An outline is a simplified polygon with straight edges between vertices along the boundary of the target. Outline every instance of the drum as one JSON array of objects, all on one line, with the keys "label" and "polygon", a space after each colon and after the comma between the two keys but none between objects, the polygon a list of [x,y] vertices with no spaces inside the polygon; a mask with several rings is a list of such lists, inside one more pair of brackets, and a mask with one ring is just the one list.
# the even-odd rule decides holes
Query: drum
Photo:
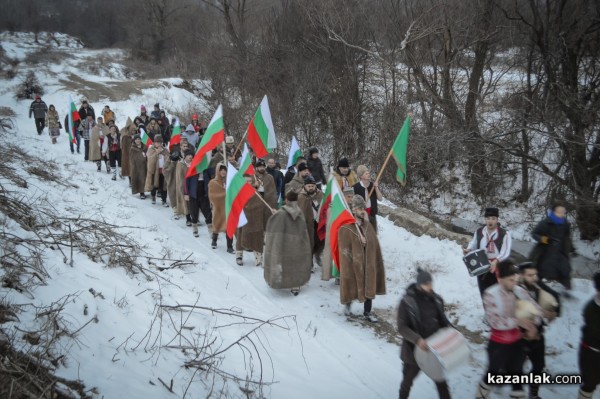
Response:
[{"label": "drum", "polygon": [[426,340],[430,350],[425,352],[416,345],[414,350],[415,359],[421,370],[432,379],[437,382],[441,382],[446,380],[446,373],[455,369],[467,362],[470,356],[470,350],[464,337],[460,332],[451,327],[441,329]]},{"label": "drum", "polygon": [[478,249],[468,253],[463,257],[463,261],[467,268],[469,273],[472,277],[481,275],[489,271],[490,267],[490,263],[485,252],[485,249]]}]

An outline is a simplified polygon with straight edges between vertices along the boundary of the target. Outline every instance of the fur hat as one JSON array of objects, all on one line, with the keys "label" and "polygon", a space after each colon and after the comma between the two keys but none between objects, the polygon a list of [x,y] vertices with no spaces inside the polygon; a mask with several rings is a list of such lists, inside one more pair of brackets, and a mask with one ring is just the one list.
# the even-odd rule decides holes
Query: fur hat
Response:
[{"label": "fur hat", "polygon": [[132,137],[133,141],[134,141],[138,139],[142,140],[141,139],[141,138],[139,134],[136,134]]},{"label": "fur hat", "polygon": [[298,165],[298,172],[302,172],[301,171],[309,169],[309,168],[306,162],[304,162]]},{"label": "fur hat", "polygon": [[417,268],[417,275],[416,280],[417,284],[422,285],[428,284],[432,282],[432,277],[430,273],[420,268]]},{"label": "fur hat", "polygon": [[311,156],[316,153],[317,153],[318,155],[319,151],[316,147],[313,147],[309,149],[309,156],[313,157]]},{"label": "fur hat", "polygon": [[499,278],[503,278],[511,276],[519,273],[519,267],[515,266],[513,262],[508,260],[507,260],[500,262],[498,265],[498,272]]},{"label": "fur hat", "polygon": [[156,108],[160,108],[160,107],[159,103],[155,103],[154,106]]},{"label": "fur hat", "polygon": [[185,150],[183,156],[184,154],[184,157],[188,156],[188,155],[193,157],[194,155],[194,151],[190,149],[186,149],[188,150]]},{"label": "fur hat", "polygon": [[358,209],[366,209],[366,204],[364,198],[360,195],[355,195],[352,200],[352,208],[353,210]]},{"label": "fur hat", "polygon": [[491,208],[486,208],[484,213],[484,217],[499,217],[499,209],[497,208],[489,207]]},{"label": "fur hat", "polygon": [[156,134],[154,137],[153,142],[158,143],[163,143],[163,139],[161,135],[160,134]]},{"label": "fur hat", "polygon": [[266,167],[266,164],[264,160],[263,159],[259,159],[256,162],[255,166],[257,167],[257,168],[261,166]]},{"label": "fur hat", "polygon": [[368,172],[369,171],[367,167],[364,165],[359,165],[356,170],[356,173],[359,179],[364,175],[364,173]]},{"label": "fur hat", "polygon": [[338,167],[344,167],[349,168],[350,166],[348,159],[344,157],[345,158],[341,158],[338,162]]},{"label": "fur hat", "polygon": [[228,144],[234,144],[234,137],[232,136],[227,136],[225,140],[225,143]]},{"label": "fur hat", "polygon": [[316,184],[316,181],[312,175],[311,175],[304,177],[304,185],[311,184]]}]

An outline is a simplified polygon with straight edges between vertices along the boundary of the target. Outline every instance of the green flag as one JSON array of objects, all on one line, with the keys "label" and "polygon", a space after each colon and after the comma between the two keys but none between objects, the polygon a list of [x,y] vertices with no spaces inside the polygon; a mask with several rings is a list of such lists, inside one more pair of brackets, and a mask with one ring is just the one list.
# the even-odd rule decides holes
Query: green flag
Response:
[{"label": "green flag", "polygon": [[406,169],[407,171],[406,162],[407,148],[409,135],[410,121],[410,117],[407,117],[392,147],[392,155],[394,158],[398,167],[397,171],[396,176],[397,181],[403,185],[405,185],[407,176]]}]

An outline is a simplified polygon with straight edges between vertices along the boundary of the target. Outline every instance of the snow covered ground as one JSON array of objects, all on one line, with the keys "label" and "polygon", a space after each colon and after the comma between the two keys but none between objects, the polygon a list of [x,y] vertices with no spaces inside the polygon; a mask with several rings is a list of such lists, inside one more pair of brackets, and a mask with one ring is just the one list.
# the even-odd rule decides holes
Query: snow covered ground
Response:
[{"label": "snow covered ground", "polygon": [[[226,253],[223,236],[216,251],[211,249],[207,230],[201,227],[200,238],[194,238],[183,220],[172,220],[171,210],[132,196],[126,180],[111,181],[111,175],[96,172],[95,164],[83,162],[83,155],[72,155],[63,131],[57,145],[51,145],[46,132],[39,137],[27,115],[30,101],[15,102],[12,92],[28,68],[22,68],[15,79],[0,82],[0,105],[12,108],[17,113],[15,133],[4,140],[22,147],[31,154],[58,163],[56,172],[78,187],[69,188],[28,175],[23,165],[15,165],[18,173],[30,182],[27,189],[1,183],[30,197],[46,197],[64,215],[103,218],[106,222],[129,227],[118,229],[144,246],[147,256],[194,260],[195,265],[160,271],[157,266],[169,266],[167,261],[140,261],[156,274],[129,276],[122,267],[111,268],[80,253],[75,254],[73,268],[63,262],[61,251],[44,248],[44,263],[51,277],[48,284],[33,291],[34,298],[0,287],[0,297],[10,303],[44,305],[74,293],[63,312],[74,331],[96,316],[98,320],[81,329],[76,340],[64,340],[67,363],[56,371],[62,377],[82,380],[88,388],[97,387],[97,398],[162,398],[171,395],[158,379],[172,385],[175,397],[207,397],[212,381],[200,381],[204,374],[182,367],[191,355],[171,346],[186,346],[184,337],[197,343],[216,341],[215,348],[225,348],[257,326],[223,315],[201,310],[195,312],[157,311],[157,305],[195,305],[234,311],[251,318],[270,320],[287,315],[292,317],[273,321],[281,327],[267,325],[251,337],[257,348],[252,359],[237,346],[228,351],[220,369],[243,378],[251,375],[245,365],[254,364],[252,379],[260,379],[258,365],[262,362],[262,380],[271,384],[265,388],[264,398],[396,398],[403,366],[399,358],[399,346],[379,337],[373,329],[347,320],[341,309],[338,290],[333,281],[321,282],[319,269],[296,298],[287,291],[271,290],[264,281],[262,273],[246,255],[244,267],[237,266],[232,255]],[[483,313],[475,280],[467,275],[460,247],[454,242],[415,236],[380,217],[380,235],[387,276],[388,294],[375,299],[374,312],[394,326],[396,307],[407,286],[413,281],[417,265],[433,271],[435,287],[449,306],[450,320],[479,338]],[[577,352],[583,304],[594,294],[590,281],[574,280],[574,299],[564,303],[563,315],[547,329],[547,362],[550,373],[577,373]],[[116,113],[118,126],[138,113],[140,104],[164,103],[167,109],[195,101],[202,112],[208,107],[187,92],[171,86],[172,80],[164,80],[132,97],[114,102],[110,96],[92,104],[98,113],[107,102]],[[97,57],[98,52],[80,49],[57,65],[36,66],[41,83],[48,89],[44,99],[48,105],[55,104],[62,120],[67,109],[67,99],[89,97],[91,93],[69,89],[57,81],[57,70],[68,70],[87,58]],[[449,384],[454,398],[473,398],[478,381],[486,367],[485,346],[471,342],[472,356],[470,363],[450,375]],[[543,386],[540,394],[544,399],[576,397],[577,386]],[[434,383],[421,375],[414,384],[412,398],[436,398]],[[11,53],[22,54],[36,50],[26,35],[21,35],[11,43]],[[38,322],[32,306],[25,306],[18,325],[22,329],[34,329]],[[79,72],[81,77],[98,84],[119,84],[119,79]],[[229,397],[245,397],[235,381],[231,381],[224,387]],[[30,234],[8,219],[6,229],[25,235]],[[1,327],[14,334],[16,323],[6,323]],[[90,288],[103,293],[103,297],[91,295]],[[218,377],[214,397],[223,385]],[[354,304],[354,313],[362,312],[362,307]],[[6,36],[0,36],[4,47]]]}]

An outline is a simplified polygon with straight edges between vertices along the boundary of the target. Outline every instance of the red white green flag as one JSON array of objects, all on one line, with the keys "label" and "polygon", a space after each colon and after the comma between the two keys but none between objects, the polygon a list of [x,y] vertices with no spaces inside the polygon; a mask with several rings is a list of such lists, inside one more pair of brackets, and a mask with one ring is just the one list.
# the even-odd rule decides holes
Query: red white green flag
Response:
[{"label": "red white green flag", "polygon": [[264,157],[277,147],[277,142],[270,111],[267,96],[265,95],[257,111],[251,121],[248,127],[248,141],[258,159]]},{"label": "red white green flag", "polygon": [[73,101],[71,96],[69,96],[69,115],[68,119],[69,127],[69,139],[71,143],[76,144],[77,142],[74,123],[80,120],[80,117],[74,102]]},{"label": "red white green flag", "polygon": [[191,164],[186,174],[186,178],[202,173],[209,167],[211,151],[223,142],[225,138],[223,117],[221,104],[219,105],[208,126],[195,154]]},{"label": "red white green flag", "polygon": [[225,198],[226,202],[226,233],[229,238],[232,238],[238,228],[244,226],[247,222],[243,209],[247,203],[256,192],[254,188],[246,181],[241,170],[237,171],[234,166],[228,163],[226,185],[226,194]]},{"label": "red white green flag", "polygon": [[149,135],[147,133],[144,128],[140,128],[140,138],[143,144],[148,148],[153,144],[153,142]]},{"label": "red white green flag", "polygon": [[326,188],[319,208],[317,234],[321,241],[325,240],[328,226],[327,213],[331,203],[331,192],[333,183],[331,181],[335,179],[333,173],[330,173]]},{"label": "red white green flag", "polygon": [[172,151],[174,146],[181,143],[181,128],[179,118],[177,118],[172,131],[171,138],[169,144],[169,150]]},{"label": "red white green flag", "polygon": [[392,147],[392,155],[395,160],[397,164],[398,168],[396,175],[396,180],[403,185],[405,185],[407,176],[406,172],[407,166],[406,167],[407,148],[409,136],[410,122],[411,122],[410,117],[407,117]]},{"label": "red white green flag", "polygon": [[255,174],[255,170],[253,165],[252,164],[247,144],[244,144],[244,147],[242,155],[240,159],[240,167],[239,171],[243,174],[249,174],[253,175]]},{"label": "red white green flag", "polygon": [[332,189],[331,190],[331,212],[330,241],[330,247],[333,261],[339,273],[339,260],[338,237],[340,228],[345,225],[355,223],[356,221],[351,212],[341,192],[337,182],[334,178],[331,182]]}]

